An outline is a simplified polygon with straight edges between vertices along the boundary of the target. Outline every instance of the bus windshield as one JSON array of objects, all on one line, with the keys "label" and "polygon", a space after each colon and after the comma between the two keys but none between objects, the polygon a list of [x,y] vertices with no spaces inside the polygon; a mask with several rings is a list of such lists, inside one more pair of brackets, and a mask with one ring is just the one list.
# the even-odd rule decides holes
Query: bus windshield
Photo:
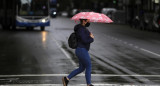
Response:
[{"label": "bus windshield", "polygon": [[48,0],[19,0],[18,5],[18,15],[21,16],[47,16],[48,14],[48,3],[49,5]]}]

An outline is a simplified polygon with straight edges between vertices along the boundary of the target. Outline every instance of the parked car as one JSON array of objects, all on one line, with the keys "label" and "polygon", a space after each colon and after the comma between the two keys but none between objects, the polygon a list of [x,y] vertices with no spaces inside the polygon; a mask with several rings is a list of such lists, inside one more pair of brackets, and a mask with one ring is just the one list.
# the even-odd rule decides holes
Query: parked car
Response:
[{"label": "parked car", "polygon": [[113,13],[117,11],[115,8],[102,8],[101,13],[105,14],[106,15],[112,19]]}]

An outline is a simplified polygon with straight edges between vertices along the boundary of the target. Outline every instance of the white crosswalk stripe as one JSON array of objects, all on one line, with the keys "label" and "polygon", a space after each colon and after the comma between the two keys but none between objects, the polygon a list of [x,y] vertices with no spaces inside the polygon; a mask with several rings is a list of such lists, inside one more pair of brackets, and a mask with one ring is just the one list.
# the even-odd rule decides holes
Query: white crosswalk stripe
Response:
[{"label": "white crosswalk stripe", "polygon": [[[63,84],[15,84],[13,85],[0,85],[1,86],[63,86]],[[126,85],[114,84],[94,84],[94,86],[160,86],[158,85],[132,85],[134,84],[130,85]],[[75,84],[73,85],[67,85],[70,86],[86,86],[86,84]]]},{"label": "white crosswalk stripe", "polygon": [[[116,74],[118,75],[114,74],[90,74],[94,77],[112,77],[110,76],[117,77],[128,76],[129,77],[133,76],[140,77],[160,77],[160,75],[140,75],[136,74],[132,75],[126,74],[127,75],[123,74],[125,75],[120,75]],[[38,76],[36,77],[41,76],[59,76],[57,77],[62,76],[60,77],[65,76],[67,76],[69,74],[24,74],[20,75],[0,75],[0,77],[26,77],[31,76],[35,77]],[[81,73],[83,74],[76,75],[79,76],[85,76],[85,74]]]},{"label": "white crosswalk stripe", "polygon": [[[13,85],[0,85],[1,86],[63,86],[63,84],[15,84]],[[96,84],[95,82],[94,86],[121,86],[123,85],[110,84]],[[67,85],[70,86],[86,86],[86,84],[74,84],[72,85]]]}]

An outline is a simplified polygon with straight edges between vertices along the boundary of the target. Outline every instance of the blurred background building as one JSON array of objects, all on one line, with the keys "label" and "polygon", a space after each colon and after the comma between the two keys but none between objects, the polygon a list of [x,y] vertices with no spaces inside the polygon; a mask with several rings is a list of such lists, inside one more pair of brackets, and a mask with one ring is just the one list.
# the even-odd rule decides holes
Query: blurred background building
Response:
[{"label": "blurred background building", "polygon": [[159,18],[160,10],[160,0],[57,0],[57,7],[59,12],[62,12],[62,15],[67,15],[65,16],[71,17],[77,13],[79,12],[86,11],[93,11],[102,13],[110,17],[114,22],[115,23],[128,24],[134,27],[142,29],[155,29],[156,31],[157,27],[159,30],[160,22],[160,16]]}]

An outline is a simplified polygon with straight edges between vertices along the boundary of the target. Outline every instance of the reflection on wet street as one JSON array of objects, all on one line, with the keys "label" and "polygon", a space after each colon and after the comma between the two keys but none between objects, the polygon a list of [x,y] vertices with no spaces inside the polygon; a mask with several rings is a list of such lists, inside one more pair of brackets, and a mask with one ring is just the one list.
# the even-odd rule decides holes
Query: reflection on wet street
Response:
[{"label": "reflection on wet street", "polygon": [[[73,32],[73,28],[76,23],[68,18],[59,17],[51,20],[51,26],[46,28],[46,31],[39,31],[36,27],[34,31],[28,31],[20,29],[13,31],[4,31],[0,29],[0,69],[1,67],[0,76],[0,84],[18,84],[17,86],[20,84],[51,84],[55,86],[62,86],[61,78],[68,75],[73,69],[77,68],[78,64],[78,60],[75,54],[75,50],[68,47],[68,39],[69,35]],[[159,69],[160,61],[160,50],[159,52],[160,44],[159,33],[150,32],[146,32],[133,29],[128,26],[124,25],[108,24],[95,23],[91,23],[91,27],[88,29],[94,34],[95,38],[95,42],[91,45],[91,49],[89,52],[91,57],[92,63],[92,82],[98,85],[94,86],[105,86],[111,84],[114,86],[123,85],[160,85],[160,67]],[[74,85],[85,84],[85,77],[84,72],[71,80],[70,84],[74,86]]]},{"label": "reflection on wet street", "polygon": [[48,32],[44,31],[40,33],[42,33],[42,43],[44,48],[46,48],[46,44],[47,36]]},{"label": "reflection on wet street", "polygon": [[42,41],[43,43],[46,42],[46,38],[47,32],[43,31],[42,34]]}]

